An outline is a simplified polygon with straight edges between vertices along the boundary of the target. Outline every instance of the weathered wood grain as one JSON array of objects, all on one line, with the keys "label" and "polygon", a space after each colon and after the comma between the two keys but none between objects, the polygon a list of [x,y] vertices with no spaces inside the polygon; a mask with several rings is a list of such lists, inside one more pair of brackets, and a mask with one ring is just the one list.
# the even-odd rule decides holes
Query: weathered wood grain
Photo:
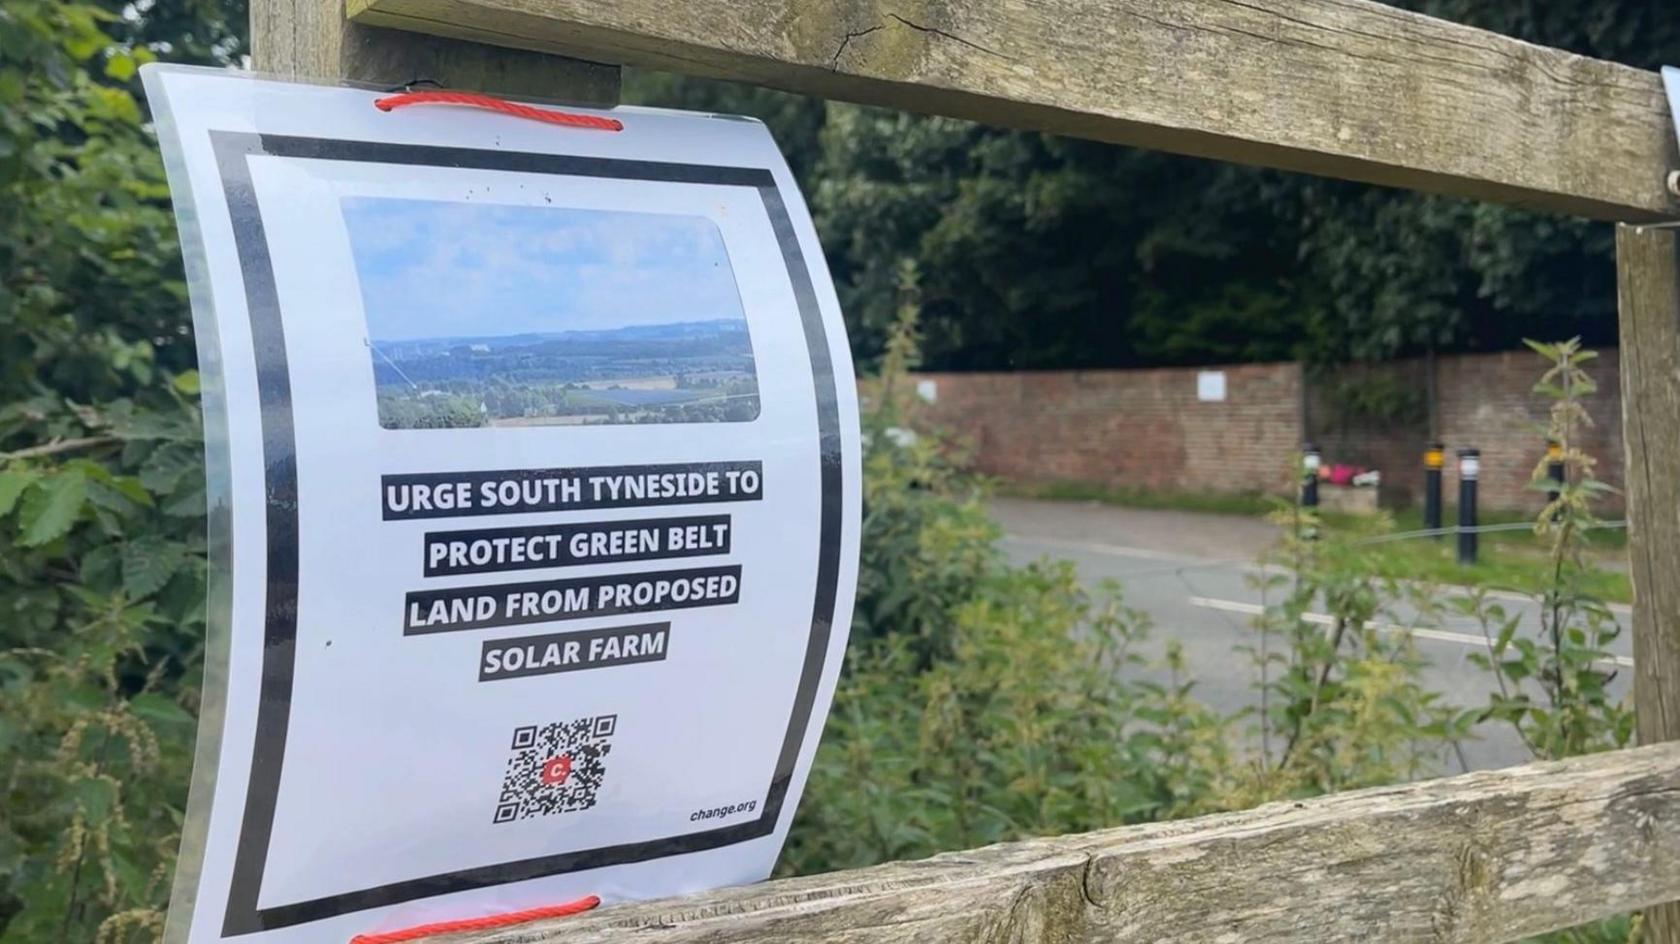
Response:
[{"label": "weathered wood grain", "polygon": [[[1680,740],[1680,237],[1674,229],[1619,227],[1617,242],[1622,397],[1631,581],[1634,589],[1633,642],[1638,737],[1641,743]],[[1647,912],[1647,941],[1651,944],[1680,944],[1680,904],[1670,903]]]},{"label": "weathered wood grain", "polygon": [[610,0],[349,0],[357,22],[743,81],[825,96],[1233,161],[1531,206],[1599,218],[1638,221],[1680,215],[1663,179],[1679,162],[1657,74],[1543,47],[1361,0]]},{"label": "weathered wood grain", "polygon": [[255,0],[250,9],[254,69],[290,78],[343,79],[388,87],[427,77],[450,87],[600,106],[611,106],[618,102],[619,71],[617,66],[372,27],[347,22],[343,0]]},{"label": "weathered wood grain", "polygon": [[1367,790],[1185,821],[1020,842],[853,871],[785,880],[686,898],[610,907],[589,915],[494,932],[431,938],[426,944],[675,944],[681,942],[902,944],[906,942],[1183,942],[1187,944],[1289,942],[1501,942],[1680,896],[1680,743],[1669,743],[1550,764],[1540,764],[1392,788]]}]

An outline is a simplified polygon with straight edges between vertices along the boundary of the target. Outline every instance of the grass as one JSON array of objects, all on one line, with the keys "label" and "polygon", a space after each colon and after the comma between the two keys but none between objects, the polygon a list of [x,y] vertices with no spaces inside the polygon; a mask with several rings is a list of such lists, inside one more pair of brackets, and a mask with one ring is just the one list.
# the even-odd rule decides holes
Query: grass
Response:
[{"label": "grass", "polygon": [[[1528,527],[1479,533],[1477,563],[1463,566],[1456,559],[1457,535],[1395,539],[1371,546],[1375,572],[1382,576],[1501,589],[1537,595],[1550,581],[1548,547]],[[1584,591],[1608,602],[1631,603],[1631,584],[1624,569],[1601,565],[1586,576]],[[1624,528],[1606,528],[1593,532],[1587,552],[1587,561],[1609,565],[1624,560],[1627,536]],[[1391,512],[1395,533],[1424,530],[1421,509],[1412,508]],[[1533,524],[1532,514],[1499,510],[1479,516],[1479,525]],[[1456,508],[1443,509],[1443,525],[1456,524]],[[1327,524],[1334,526],[1339,522],[1330,519]]]},{"label": "grass", "polygon": [[[1379,576],[1534,593],[1547,583],[1549,560],[1540,539],[1526,528],[1481,533],[1477,564],[1465,566],[1456,563],[1456,536],[1403,538],[1372,545],[1370,559]],[[1007,496],[1060,501],[1091,501],[1123,507],[1260,517],[1278,509],[1278,498],[1258,493],[1231,494],[1184,492],[1066,481],[1041,484],[992,482],[994,493]],[[1600,568],[1589,575],[1584,589],[1605,601],[1631,602],[1631,586],[1625,571]],[[1618,560],[1627,543],[1625,529],[1607,528],[1592,534],[1592,555],[1607,561]],[[1391,512],[1394,533],[1424,530],[1421,508],[1410,508]],[[1490,511],[1479,515],[1481,525],[1532,524],[1532,514],[1507,511]],[[1354,523],[1353,516],[1326,514],[1327,527]],[[1443,523],[1449,526],[1457,522],[1456,507],[1443,508]]]},{"label": "grass", "polygon": [[1122,507],[1159,510],[1173,510],[1258,517],[1275,509],[1275,498],[1256,492],[1234,493],[1187,492],[1107,485],[1075,481],[1034,484],[993,481],[992,492],[1002,496],[1061,501],[1091,501]]},{"label": "grass", "polygon": [[[1456,537],[1401,539],[1374,545],[1368,558],[1376,574],[1387,577],[1509,590],[1537,596],[1549,580],[1549,561],[1545,549],[1531,533],[1510,532],[1528,540],[1526,546],[1510,540],[1480,542],[1477,563],[1466,566],[1456,562]],[[1588,573],[1584,581],[1583,591],[1609,602],[1631,603],[1631,585],[1625,572],[1599,568]]]},{"label": "grass", "polygon": [[[1492,545],[1533,547],[1537,540],[1530,530],[1489,531],[1480,535],[1480,542],[1483,547]],[[1623,550],[1626,546],[1626,528],[1615,527],[1598,530],[1591,534],[1591,546],[1598,550]],[[1480,525],[1521,524],[1533,525],[1534,513],[1496,510],[1482,513],[1478,516]],[[1422,530],[1424,526],[1421,508],[1412,507],[1391,511],[1396,531]],[[1442,510],[1443,525],[1451,526],[1457,523],[1457,509],[1449,505]]]}]

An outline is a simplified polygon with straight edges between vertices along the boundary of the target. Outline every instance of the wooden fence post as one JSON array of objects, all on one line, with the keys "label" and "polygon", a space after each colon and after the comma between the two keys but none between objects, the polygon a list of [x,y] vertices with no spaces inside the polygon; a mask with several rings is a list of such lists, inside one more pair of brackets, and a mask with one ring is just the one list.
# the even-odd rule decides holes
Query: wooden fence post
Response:
[{"label": "wooden fence post", "polygon": [[[1629,563],[1634,592],[1633,643],[1638,740],[1643,743],[1680,739],[1680,236],[1676,230],[1622,225],[1617,232],[1618,288]],[[1645,941],[1649,944],[1680,944],[1680,903],[1669,903],[1646,910]]]},{"label": "wooden fence post", "polygon": [[250,29],[254,69],[290,78],[342,79],[392,87],[418,78],[436,80],[447,87],[517,96],[554,99],[582,105],[608,106],[618,104],[619,67],[552,55],[353,24],[347,19],[343,0],[251,0]]},{"label": "wooden fence post", "polygon": [[925,942],[1100,944],[1497,944],[1580,924],[1680,896],[1680,767],[1680,742],[1442,779],[1275,803],[1240,812],[1027,840],[848,871],[804,876],[656,901],[618,904],[584,915],[426,939],[416,944],[921,944]]},{"label": "wooden fence post", "polygon": [[1675,165],[1675,140],[1658,74],[1552,49],[1368,0],[1033,0],[943,0],[902,4],[819,0],[347,0],[355,22],[746,82],[830,98],[1186,154],[1620,221],[1656,221],[1680,214],[1680,203],[1664,187],[1664,174]]}]

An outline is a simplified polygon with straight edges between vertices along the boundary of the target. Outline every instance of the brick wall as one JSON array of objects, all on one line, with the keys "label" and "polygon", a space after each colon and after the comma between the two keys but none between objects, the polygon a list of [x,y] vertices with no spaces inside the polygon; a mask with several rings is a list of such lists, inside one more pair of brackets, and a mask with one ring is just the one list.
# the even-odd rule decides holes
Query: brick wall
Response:
[{"label": "brick wall", "polygon": [[[1439,436],[1447,448],[1448,459],[1443,488],[1449,505],[1457,500],[1456,449],[1473,446],[1481,451],[1479,501],[1484,508],[1527,511],[1544,499],[1525,487],[1546,446],[1541,430],[1550,403],[1531,392],[1545,364],[1528,350],[1442,358],[1437,361]],[[1309,402],[1308,435],[1332,461],[1346,461],[1384,470],[1386,503],[1398,506],[1421,500],[1421,451],[1428,438],[1427,414],[1420,409],[1415,416],[1387,424],[1348,418],[1335,404],[1337,384],[1372,379],[1409,385],[1422,393],[1427,374],[1421,359],[1342,370],[1340,378],[1313,381]],[[1597,476],[1620,488],[1623,462],[1617,350],[1606,349],[1587,367],[1600,389],[1583,404],[1596,424],[1581,435],[1581,446],[1598,459]],[[1606,513],[1620,512],[1620,496],[1609,496],[1600,507]]]},{"label": "brick wall", "polygon": [[[1328,382],[1312,383],[1305,428],[1301,416],[1301,371],[1294,363],[1222,367],[1227,387],[1223,403],[1197,399],[1197,368],[1094,371],[920,374],[935,385],[936,400],[924,408],[931,421],[962,436],[974,450],[973,466],[987,474],[1022,483],[1076,482],[1166,490],[1221,492],[1288,492],[1287,459],[1303,440],[1316,441],[1327,459],[1371,466],[1385,472],[1385,503],[1403,506],[1419,499],[1422,449],[1428,437],[1426,412],[1388,423],[1353,420],[1337,413]],[[1456,465],[1450,457],[1459,446],[1476,446],[1482,452],[1481,501],[1485,508],[1523,510],[1541,500],[1524,486],[1545,445],[1535,427],[1544,421],[1547,404],[1531,392],[1541,361],[1529,351],[1443,357],[1437,363],[1439,430],[1450,454],[1444,487],[1451,505],[1457,493]],[[1599,459],[1598,476],[1619,488],[1623,481],[1617,351],[1610,349],[1589,366],[1601,389],[1585,405],[1597,424],[1583,436],[1583,446]],[[1421,360],[1358,369],[1383,373],[1421,391],[1425,374]],[[1619,510],[1619,499],[1610,499],[1603,510]]]},{"label": "brick wall", "polygon": [[[1525,489],[1534,466],[1544,454],[1543,434],[1534,428],[1544,424],[1549,402],[1530,392],[1544,362],[1530,351],[1440,359],[1438,368],[1439,410],[1442,438],[1451,452],[1462,445],[1481,449],[1480,500],[1489,508],[1527,508],[1544,499]],[[1608,348],[1586,366],[1600,390],[1584,404],[1595,425],[1582,435],[1581,447],[1598,459],[1597,476],[1620,489],[1624,483],[1618,351]],[[1605,500],[1605,511],[1622,507],[1619,494]],[[1446,487],[1456,496],[1457,478],[1450,468]]]},{"label": "brick wall", "polygon": [[1300,371],[1294,363],[1225,367],[1226,398],[1222,403],[1197,400],[1197,369],[921,374],[918,379],[933,382],[937,398],[924,409],[933,422],[964,437],[974,450],[974,467],[988,474],[1023,483],[1078,482],[1179,491],[1272,492],[1286,489],[1289,457],[1299,440]]},{"label": "brick wall", "polygon": [[[1402,507],[1421,501],[1421,465],[1423,449],[1428,440],[1428,430],[1425,364],[1420,360],[1353,366],[1338,371],[1336,377],[1314,376],[1310,381],[1306,439],[1314,443],[1328,462],[1348,463],[1381,470],[1384,477],[1381,500],[1388,507]],[[1351,415],[1342,392],[1347,385],[1377,385],[1411,392],[1411,409],[1404,417],[1379,421],[1368,416]]]}]

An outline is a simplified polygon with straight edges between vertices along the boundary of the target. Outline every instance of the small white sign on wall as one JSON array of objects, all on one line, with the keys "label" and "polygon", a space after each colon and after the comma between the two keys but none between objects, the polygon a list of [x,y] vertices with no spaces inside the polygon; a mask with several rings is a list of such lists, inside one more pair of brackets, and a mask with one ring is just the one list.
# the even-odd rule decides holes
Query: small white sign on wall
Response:
[{"label": "small white sign on wall", "polygon": [[1226,372],[1219,370],[1205,370],[1197,373],[1197,397],[1199,401],[1208,402],[1224,402],[1227,397]]}]

